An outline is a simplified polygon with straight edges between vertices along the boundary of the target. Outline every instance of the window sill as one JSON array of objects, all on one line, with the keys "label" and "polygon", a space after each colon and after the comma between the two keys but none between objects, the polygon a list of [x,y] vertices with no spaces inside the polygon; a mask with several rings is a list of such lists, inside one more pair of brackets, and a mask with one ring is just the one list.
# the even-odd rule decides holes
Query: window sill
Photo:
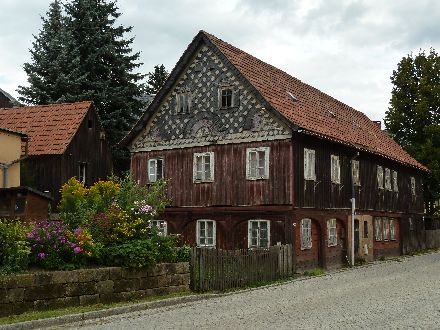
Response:
[{"label": "window sill", "polygon": [[270,179],[267,177],[261,177],[257,178],[251,177],[247,177],[246,180],[251,181],[266,180]]},{"label": "window sill", "polygon": [[212,183],[215,181],[213,180],[207,180],[203,181],[199,180],[198,181],[194,181],[192,182],[196,184],[207,183]]}]

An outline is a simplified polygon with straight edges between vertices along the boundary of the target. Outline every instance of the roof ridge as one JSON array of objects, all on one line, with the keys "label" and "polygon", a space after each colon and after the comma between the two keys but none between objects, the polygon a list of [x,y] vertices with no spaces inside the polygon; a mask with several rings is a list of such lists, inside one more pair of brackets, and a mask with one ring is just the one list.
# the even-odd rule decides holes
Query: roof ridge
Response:
[{"label": "roof ridge", "polygon": [[94,102],[92,101],[85,100],[85,101],[70,102],[60,103],[53,103],[41,105],[27,105],[9,108],[0,108],[0,109],[15,110],[25,108],[34,108],[38,107],[42,108],[58,106],[64,106],[76,104],[90,103],[90,104]]}]

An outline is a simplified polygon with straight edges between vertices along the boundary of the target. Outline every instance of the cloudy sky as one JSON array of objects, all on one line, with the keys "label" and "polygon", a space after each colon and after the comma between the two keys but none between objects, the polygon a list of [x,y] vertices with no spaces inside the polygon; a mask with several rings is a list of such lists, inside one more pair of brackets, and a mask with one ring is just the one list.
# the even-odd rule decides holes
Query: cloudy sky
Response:
[{"label": "cloudy sky", "polygon": [[[197,32],[202,29],[275,66],[365,113],[373,120],[383,119],[390,98],[391,86],[389,78],[400,59],[408,53],[432,47],[440,52],[440,1],[434,0],[270,0],[231,0],[213,1],[191,0],[118,0],[117,4],[122,14],[119,20],[120,24],[133,26],[133,50],[141,52],[142,72],[147,74],[157,64],[164,64],[168,70],[172,69],[180,56]],[[48,9],[50,0],[1,0],[0,21],[0,87],[17,98],[16,87],[26,84],[26,76],[22,68],[23,63],[30,60],[29,49],[34,36],[41,27],[41,17]]]}]

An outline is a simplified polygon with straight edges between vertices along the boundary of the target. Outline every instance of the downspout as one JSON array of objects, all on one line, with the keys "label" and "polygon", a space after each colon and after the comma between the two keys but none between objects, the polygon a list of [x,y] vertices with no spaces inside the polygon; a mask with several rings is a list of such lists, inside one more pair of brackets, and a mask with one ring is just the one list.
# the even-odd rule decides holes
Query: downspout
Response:
[{"label": "downspout", "polygon": [[350,160],[350,168],[351,186],[352,190],[351,207],[351,265],[353,268],[354,264],[354,227],[355,207],[356,203],[355,194],[355,188],[353,174],[353,161],[359,156],[359,152],[357,152]]},{"label": "downspout", "polygon": [[0,166],[3,170],[3,188],[6,188],[7,186],[7,176],[8,178],[7,174],[8,166],[6,164],[0,163]]}]

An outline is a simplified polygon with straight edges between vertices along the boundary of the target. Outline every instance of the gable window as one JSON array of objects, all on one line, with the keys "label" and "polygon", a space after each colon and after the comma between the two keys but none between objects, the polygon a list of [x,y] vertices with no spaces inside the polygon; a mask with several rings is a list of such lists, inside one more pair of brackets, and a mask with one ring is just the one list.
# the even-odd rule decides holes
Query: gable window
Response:
[{"label": "gable window", "polygon": [[333,155],[331,155],[331,182],[333,183],[340,184],[340,165],[339,156]]},{"label": "gable window", "polygon": [[149,159],[148,162],[148,178],[150,183],[152,183],[157,181],[163,178],[163,159],[159,158],[155,159]]},{"label": "gable window", "polygon": [[218,90],[218,100],[219,108],[222,109],[226,109],[236,107],[239,105],[239,90],[229,85],[223,85],[225,86],[220,86]]},{"label": "gable window", "polygon": [[197,229],[196,231],[197,235],[196,240],[197,238],[197,246],[210,247],[214,247],[216,244],[216,222],[212,220],[209,220],[203,219],[201,220],[197,220]]},{"label": "gable window", "polygon": [[398,192],[398,186],[397,175],[397,171],[393,171],[392,173],[393,183],[393,190],[394,192]]},{"label": "gable window", "polygon": [[386,190],[390,190],[392,189],[391,182],[391,172],[389,168],[385,168],[385,188]]},{"label": "gable window", "polygon": [[411,193],[414,197],[416,194],[416,184],[415,179],[414,177],[410,177],[411,189]]},{"label": "gable window", "polygon": [[248,180],[267,179],[269,178],[269,147],[261,147],[259,148],[247,148],[246,169],[247,176],[246,177]]},{"label": "gable window", "polygon": [[337,223],[336,219],[331,219],[327,220],[328,239],[328,245],[329,247],[338,245],[337,244]]},{"label": "gable window", "polygon": [[353,184],[357,186],[360,186],[360,168],[360,164],[358,160],[352,160],[352,176]]},{"label": "gable window", "polygon": [[378,187],[379,189],[383,189],[383,178],[384,176],[383,167],[379,165],[377,167],[377,181]]},{"label": "gable window", "polygon": [[309,149],[304,148],[304,179],[307,180],[316,180],[315,165],[315,150]]},{"label": "gable window", "polygon": [[308,249],[310,249],[312,246],[311,227],[311,219],[306,218],[301,220],[301,250]]},{"label": "gable window", "polygon": [[270,246],[270,221],[264,220],[248,220],[248,248],[265,248]]},{"label": "gable window", "polygon": [[182,114],[189,113],[191,108],[192,98],[191,92],[189,91],[181,91],[176,94],[176,114]]},{"label": "gable window", "polygon": [[194,153],[193,166],[193,174],[194,182],[212,182],[214,179],[214,152],[206,152],[204,153]]},{"label": "gable window", "polygon": [[389,220],[388,218],[384,218],[382,219],[383,225],[383,239],[384,241],[388,241],[389,239],[389,228],[390,230],[389,224]]},{"label": "gable window", "polygon": [[390,240],[396,240],[396,220],[392,218],[389,219],[390,235]]},{"label": "gable window", "polygon": [[86,177],[87,167],[87,163],[83,162],[82,161],[79,165],[78,170],[79,170],[78,177],[78,181],[84,184],[86,183]]},{"label": "gable window", "polygon": [[380,217],[376,217],[374,220],[375,236],[375,240],[377,241],[381,241],[383,240],[382,233],[382,220]]},{"label": "gable window", "polygon": [[167,222],[164,220],[151,220],[151,227],[156,229],[160,232],[158,233],[162,233],[162,235],[167,235]]}]

